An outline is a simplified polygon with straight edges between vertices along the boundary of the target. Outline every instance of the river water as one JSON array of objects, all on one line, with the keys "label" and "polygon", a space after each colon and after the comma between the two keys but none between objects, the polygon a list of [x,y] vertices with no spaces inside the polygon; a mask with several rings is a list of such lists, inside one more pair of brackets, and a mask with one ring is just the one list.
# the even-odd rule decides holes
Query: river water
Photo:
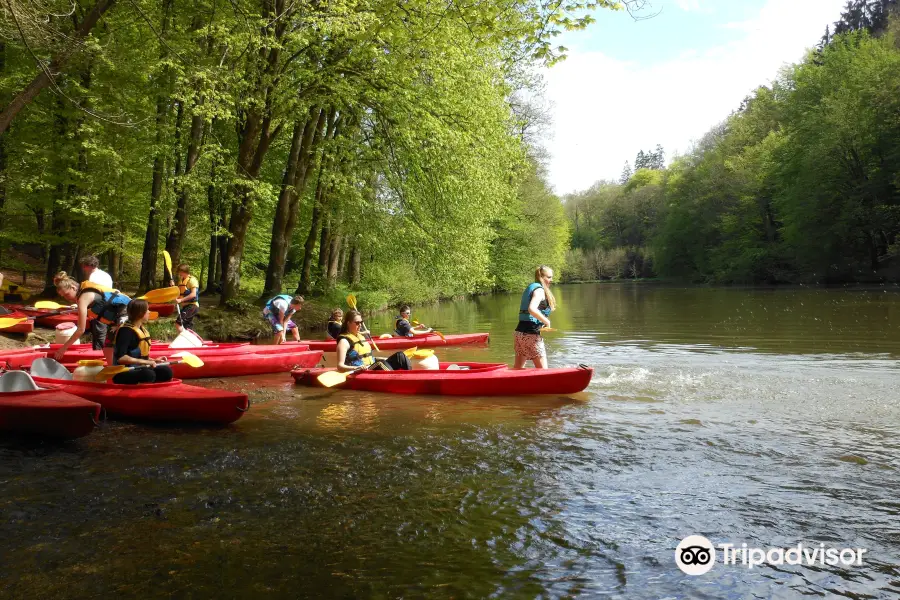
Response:
[{"label": "river water", "polygon": [[[460,399],[394,396],[293,387],[287,375],[203,382],[250,392],[257,405],[231,428],[166,427],[109,422],[83,440],[58,444],[12,439],[0,440],[0,595],[5,598],[179,597],[498,598],[573,597],[721,598],[826,596],[897,598],[900,587],[900,289],[729,289],[600,284],[555,287],[561,308],[551,318],[560,332],[546,336],[551,367],[587,363],[596,369],[588,391],[571,397]],[[764,548],[825,547],[867,549],[861,565],[717,565],[696,578],[683,574],[673,562],[676,544],[693,533],[714,542]],[[498,295],[416,309],[413,317],[451,332],[491,331],[490,347],[441,350],[442,360],[509,361],[519,297]],[[390,314],[371,319],[375,332],[389,329]]]}]

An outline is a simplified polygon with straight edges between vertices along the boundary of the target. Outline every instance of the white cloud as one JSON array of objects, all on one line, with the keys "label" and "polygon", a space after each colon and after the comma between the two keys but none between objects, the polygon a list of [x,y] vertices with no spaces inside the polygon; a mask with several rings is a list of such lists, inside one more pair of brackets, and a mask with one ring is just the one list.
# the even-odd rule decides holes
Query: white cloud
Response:
[{"label": "white cloud", "polygon": [[669,159],[676,152],[683,152],[713,126],[737,108],[744,97],[759,85],[770,83],[783,65],[803,59],[805,49],[814,46],[828,24],[838,19],[844,0],[767,0],[757,16],[746,22],[727,24],[735,33],[735,39],[728,44],[703,52],[689,52],[648,65],[640,65],[611,58],[599,52],[572,52],[567,60],[547,72],[547,97],[554,104],[552,138],[546,142],[551,155],[550,180],[559,195],[586,188],[599,179],[617,179],[626,160],[631,162],[638,151],[662,144]]}]

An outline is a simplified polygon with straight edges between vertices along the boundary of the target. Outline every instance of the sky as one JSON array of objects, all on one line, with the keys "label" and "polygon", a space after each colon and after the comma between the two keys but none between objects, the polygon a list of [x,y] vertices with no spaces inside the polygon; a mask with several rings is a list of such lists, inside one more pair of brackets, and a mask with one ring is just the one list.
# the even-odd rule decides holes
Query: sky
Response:
[{"label": "sky", "polygon": [[566,33],[556,39],[569,49],[567,59],[544,72],[552,121],[543,142],[551,156],[549,163],[549,181],[559,195],[586,189],[600,179],[619,179],[626,160],[633,164],[637,151],[663,145],[667,162],[677,153],[684,153],[712,127],[726,118],[756,86],[770,84],[784,65],[801,61],[807,49],[816,45],[828,25],[838,19],[845,0],[650,0],[652,5],[641,14],[659,13],[651,19],[635,21],[626,11],[595,11],[596,22],[585,30]]}]

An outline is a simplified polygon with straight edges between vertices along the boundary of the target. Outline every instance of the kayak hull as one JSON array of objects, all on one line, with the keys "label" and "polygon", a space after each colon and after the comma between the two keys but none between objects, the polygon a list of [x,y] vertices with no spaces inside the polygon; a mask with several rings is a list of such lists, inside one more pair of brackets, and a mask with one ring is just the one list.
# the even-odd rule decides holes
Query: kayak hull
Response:
[{"label": "kayak hull", "polygon": [[[0,333],[12,333],[27,334],[33,332],[35,326],[33,319],[28,320],[13,326],[0,329]],[[15,319],[20,318],[28,318],[27,314],[17,311],[7,314],[2,315],[2,318],[11,318]]]},{"label": "kayak hull", "polygon": [[17,311],[34,319],[34,324],[39,327],[54,328],[58,325],[64,323],[77,323],[78,318],[77,311],[74,311],[63,314],[53,314],[58,311],[49,309],[37,309],[30,307],[19,305],[5,305],[8,309]]},{"label": "kayak hull", "polygon": [[171,303],[149,303],[149,310],[157,313],[159,317],[168,317],[176,313],[176,306]]},{"label": "kayak hull", "polygon": [[69,393],[101,405],[109,415],[123,418],[165,422],[197,422],[219,424],[227,424],[238,420],[249,408],[249,399],[246,394],[189,385],[177,379],[165,383],[141,385],[125,385],[49,379],[33,377],[39,385],[55,385]]},{"label": "kayak hull", "polygon": [[[476,367],[468,371],[409,371],[399,372],[367,371],[348,377],[347,381],[335,387],[364,391],[400,394],[464,396],[511,396],[549,394],[569,394],[583,391],[589,384],[594,370],[590,368],[529,369],[514,370],[502,368],[496,369],[484,369]],[[298,384],[322,387],[316,377],[326,369],[301,369],[292,371],[292,375]],[[474,366],[480,363],[467,363]]]},{"label": "kayak hull", "polygon": [[[285,372],[295,369],[313,367],[322,359],[322,352],[316,351],[297,351],[299,352],[268,355],[249,353],[200,357],[204,363],[202,367],[191,367],[185,363],[171,364],[175,378],[184,379],[217,378],[258,375]],[[63,365],[71,371],[78,367],[77,360],[72,360],[68,354]],[[29,366],[34,358],[25,357],[15,357],[21,362],[27,362]],[[177,350],[167,355],[171,360],[177,360]]]},{"label": "kayak hull", "polygon": [[40,390],[0,393],[0,430],[9,432],[33,434],[50,437],[70,439],[82,437],[91,433],[100,417],[101,405],[62,390],[55,386],[45,386]]},{"label": "kayak hull", "polygon": [[[471,345],[486,345],[489,341],[489,333],[473,333],[469,334],[452,334],[444,336],[444,339],[434,334],[419,335],[412,337],[395,337],[382,339],[374,338],[375,343],[380,350],[400,350],[415,347],[423,348],[428,347]],[[328,340],[302,340],[298,342],[288,342],[283,345],[294,344],[308,345],[310,350],[320,350],[324,352],[336,352],[336,340]]]}]

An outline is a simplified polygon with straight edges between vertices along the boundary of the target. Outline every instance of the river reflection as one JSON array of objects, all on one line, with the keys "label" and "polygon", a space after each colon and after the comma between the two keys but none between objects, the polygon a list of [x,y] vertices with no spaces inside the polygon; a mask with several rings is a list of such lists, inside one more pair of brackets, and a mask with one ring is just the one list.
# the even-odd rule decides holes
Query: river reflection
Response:
[{"label": "river reflection", "polygon": [[[474,597],[797,597],[801,596],[896,597],[900,592],[900,396],[899,296],[895,290],[755,290],[587,285],[557,288],[561,307],[552,320],[563,332],[547,339],[551,365],[591,363],[596,373],[588,392],[571,397],[485,398],[407,397],[296,387],[284,376],[202,382],[206,385],[249,390],[257,405],[230,428],[163,427],[111,422],[81,441],[62,444],[7,439],[0,441],[0,593],[4,597]],[[714,542],[783,547],[816,543],[869,549],[862,567],[800,566],[747,568],[717,564],[709,574],[691,579],[674,566],[674,547],[688,534],[704,535]],[[518,298],[509,294],[415,309],[415,318],[451,332],[490,330],[490,347],[438,350],[442,360],[510,361]],[[369,317],[374,331],[386,330],[392,315]]]}]

